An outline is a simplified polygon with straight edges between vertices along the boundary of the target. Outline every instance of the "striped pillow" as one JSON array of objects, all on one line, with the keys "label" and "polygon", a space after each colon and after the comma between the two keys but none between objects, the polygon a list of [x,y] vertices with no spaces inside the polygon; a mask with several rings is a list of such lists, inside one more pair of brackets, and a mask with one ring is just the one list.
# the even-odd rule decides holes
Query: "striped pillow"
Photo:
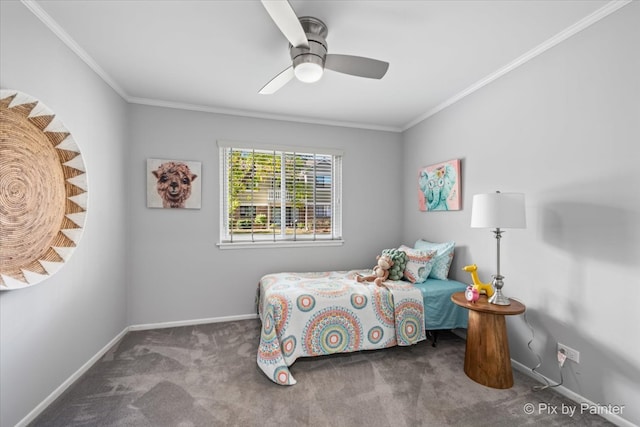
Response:
[{"label": "striped pillow", "polygon": [[414,249],[404,245],[397,248],[401,251],[405,252],[407,256],[407,263],[404,272],[404,278],[405,278],[412,283],[422,283],[427,279],[434,265],[436,251],[429,251]]}]

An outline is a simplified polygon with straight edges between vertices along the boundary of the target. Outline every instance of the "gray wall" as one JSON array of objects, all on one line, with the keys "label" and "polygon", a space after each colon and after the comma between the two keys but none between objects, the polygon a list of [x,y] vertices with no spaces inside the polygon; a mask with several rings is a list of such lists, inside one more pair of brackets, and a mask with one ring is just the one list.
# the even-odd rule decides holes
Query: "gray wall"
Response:
[{"label": "gray wall", "polygon": [[[131,106],[131,143],[129,166],[133,173],[129,190],[132,226],[129,238],[132,260],[129,294],[129,323],[133,325],[251,314],[255,313],[254,299],[257,283],[262,275],[278,271],[311,271],[373,267],[376,255],[382,248],[398,246],[401,227],[402,192],[398,190],[403,179],[400,173],[402,156],[400,134],[365,130],[257,119],[144,106]],[[222,250],[215,246],[219,238],[219,162],[217,140],[247,141],[292,146],[326,147],[344,149],[343,170],[343,225],[345,244],[341,247],[248,249]],[[146,158],[193,160],[202,162],[202,208],[198,210],[146,209]],[[391,171],[381,175],[375,171]]]},{"label": "gray wall", "polygon": [[[525,192],[527,205],[527,229],[507,231],[502,240],[501,262],[506,294],[520,299],[527,307],[527,317],[535,331],[532,347],[545,361],[539,371],[553,380],[560,380],[555,353],[557,341],[580,351],[580,364],[567,363],[564,368],[564,387],[596,403],[626,405],[622,417],[640,425],[640,348],[638,340],[639,314],[637,300],[640,272],[640,176],[638,172],[640,124],[640,3],[634,2],[496,81],[404,133],[405,199],[403,238],[409,242],[417,234],[435,240],[455,240],[461,248],[456,257],[457,267],[477,262],[481,279],[487,281],[496,269],[496,242],[489,230],[469,228],[473,194],[497,191]],[[419,213],[416,198],[416,172],[419,167],[453,158],[462,158],[463,211]],[[512,358],[530,368],[537,365],[536,357],[526,346],[533,336],[520,315],[508,320]],[[451,274],[465,282],[471,279],[457,268]]]},{"label": "gray wall", "polygon": [[68,263],[54,276],[32,287],[0,293],[0,426],[11,426],[23,418],[126,327],[126,199],[128,171],[124,163],[126,156],[125,123],[126,103],[19,2],[2,2],[0,6],[0,85],[5,88],[18,90],[37,98],[52,110],[72,134],[81,149],[89,183],[88,210],[83,237]]},{"label": "gray wall", "polygon": [[[507,295],[519,297],[528,307],[527,316],[536,332],[532,347],[544,357],[541,373],[558,380],[553,351],[558,340],[581,351],[581,364],[565,366],[565,386],[595,402],[627,405],[623,416],[640,425],[639,409],[631,404],[640,400],[637,331],[639,320],[632,292],[637,289],[640,220],[639,179],[635,173],[640,135],[638,101],[640,67],[637,53],[639,4],[632,4],[403,134],[245,118],[126,104],[18,2],[1,2],[0,85],[34,95],[56,112],[79,143],[89,174],[89,211],[82,241],[69,262],[57,275],[29,289],[0,293],[0,426],[10,426],[19,421],[128,325],[193,320],[254,313],[255,286],[262,273],[284,270],[322,270],[372,266],[378,250],[423,238],[458,241],[453,277],[467,281],[458,267],[473,261],[480,266],[481,279],[487,280],[495,265],[495,241],[488,231],[468,228],[472,194],[496,190],[526,192],[528,207],[528,229],[507,231],[503,240],[502,260]],[[339,148],[344,149],[344,246],[327,248],[218,250],[218,139]],[[196,210],[146,209],[146,159],[152,157],[202,161],[202,209]],[[462,158],[464,210],[450,213],[420,213],[417,208],[417,168],[451,158]],[[532,336],[521,316],[508,319],[513,358],[529,367],[538,362],[526,346]]]}]

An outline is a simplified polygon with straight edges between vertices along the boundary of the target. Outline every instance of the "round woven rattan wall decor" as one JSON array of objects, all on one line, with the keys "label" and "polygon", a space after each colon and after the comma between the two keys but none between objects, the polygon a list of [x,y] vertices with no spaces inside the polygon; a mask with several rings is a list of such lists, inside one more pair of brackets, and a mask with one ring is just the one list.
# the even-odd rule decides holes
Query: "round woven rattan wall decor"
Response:
[{"label": "round woven rattan wall decor", "polygon": [[78,147],[70,133],[48,108],[36,99],[18,91],[1,89],[0,94],[0,290],[18,289],[34,285],[56,273],[69,259],[81,237],[85,221],[87,201],[87,183],[84,164]]}]

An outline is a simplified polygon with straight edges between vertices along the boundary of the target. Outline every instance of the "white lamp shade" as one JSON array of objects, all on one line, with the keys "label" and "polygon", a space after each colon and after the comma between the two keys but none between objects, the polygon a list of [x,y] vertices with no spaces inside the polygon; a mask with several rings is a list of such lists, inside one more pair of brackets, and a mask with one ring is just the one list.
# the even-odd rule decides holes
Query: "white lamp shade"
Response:
[{"label": "white lamp shade", "polygon": [[480,194],[474,195],[473,199],[471,221],[471,227],[476,228],[526,228],[525,205],[524,194],[520,193],[507,193],[495,192],[497,193]]}]

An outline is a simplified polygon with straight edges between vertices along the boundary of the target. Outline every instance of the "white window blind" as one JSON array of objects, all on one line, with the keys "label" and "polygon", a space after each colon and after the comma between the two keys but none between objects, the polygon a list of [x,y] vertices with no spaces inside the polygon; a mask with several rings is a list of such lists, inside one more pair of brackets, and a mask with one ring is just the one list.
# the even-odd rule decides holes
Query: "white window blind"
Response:
[{"label": "white window blind", "polygon": [[221,183],[221,203],[220,244],[225,244],[313,242],[342,241],[341,216],[341,182],[342,154],[336,150],[295,149],[288,147],[268,147],[248,144],[219,142]]}]

